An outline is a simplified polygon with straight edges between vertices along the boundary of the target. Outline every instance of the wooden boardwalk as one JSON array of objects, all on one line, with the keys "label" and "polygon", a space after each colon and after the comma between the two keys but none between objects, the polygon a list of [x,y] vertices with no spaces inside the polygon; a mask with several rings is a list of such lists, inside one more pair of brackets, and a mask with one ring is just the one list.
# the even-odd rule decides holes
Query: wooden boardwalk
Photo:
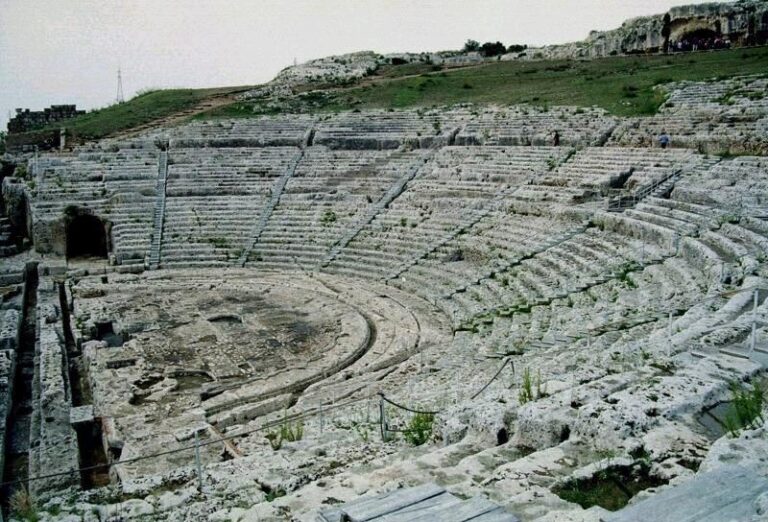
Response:
[{"label": "wooden boardwalk", "polygon": [[462,500],[449,493],[439,486],[429,483],[417,487],[402,489],[379,495],[360,498],[345,504],[320,511],[315,518],[316,522],[426,522],[430,521],[453,522],[519,522],[519,518],[505,512],[501,507],[482,497],[475,497],[468,500]]}]

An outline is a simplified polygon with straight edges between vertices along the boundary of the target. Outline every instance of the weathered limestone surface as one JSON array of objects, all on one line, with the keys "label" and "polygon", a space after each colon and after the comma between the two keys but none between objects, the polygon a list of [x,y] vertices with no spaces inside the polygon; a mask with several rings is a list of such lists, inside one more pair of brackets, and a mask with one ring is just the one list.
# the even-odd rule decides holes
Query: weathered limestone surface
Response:
[{"label": "weathered limestone surface", "polygon": [[[61,332],[61,318],[58,306],[58,292],[51,290],[52,284],[41,281],[38,293],[36,363],[33,390],[34,411],[30,436],[29,472],[31,476],[39,476],[75,470],[79,468],[77,437],[70,424],[71,392],[67,374],[67,356]],[[30,486],[33,492],[41,492],[65,488],[70,485],[79,483],[79,473],[70,474],[32,482]]]},{"label": "weathered limestone surface", "polygon": [[[595,522],[608,514],[601,507],[583,509],[554,493],[571,480],[599,480],[604,469],[646,470],[655,485],[629,501],[638,505],[691,480],[723,463],[737,463],[765,476],[763,431],[723,439],[731,382],[760,381],[766,366],[768,307],[768,286],[766,204],[768,177],[761,155],[717,159],[696,150],[707,130],[696,113],[712,122],[717,144],[760,146],[765,105],[755,95],[765,80],[748,78],[726,83],[676,85],[658,120],[624,121],[597,110],[474,107],[261,118],[189,124],[121,142],[111,142],[40,158],[33,192],[22,180],[39,251],[3,261],[2,284],[19,284],[25,258],[41,260],[31,474],[70,469],[79,463],[72,422],[83,428],[93,417],[112,467],[113,488],[66,493],[58,480],[39,485],[49,507],[59,506],[64,516],[153,517],[162,520],[311,520],[319,508],[434,481],[461,498],[484,496],[524,520]],[[46,252],[66,250],[66,218],[70,204],[104,221],[111,246],[108,260],[59,259]],[[72,351],[83,350],[78,390],[93,399],[73,410],[62,319],[54,278],[67,281],[64,296],[71,309]],[[414,414],[384,403],[390,440],[381,440],[379,394],[413,409],[437,412],[427,442],[415,447],[405,439]],[[143,270],[153,232],[157,185],[166,189],[158,270]],[[662,150],[634,140],[648,126],[675,122],[672,149]],[[167,183],[158,184],[158,143],[170,146]],[[198,493],[193,443],[200,440],[204,496]],[[4,309],[16,309],[12,288],[3,290]],[[745,118],[733,121],[732,106],[744,109]],[[734,105],[710,98],[730,93]],[[620,213],[608,203],[629,202]]]},{"label": "weathered limestone surface", "polygon": [[[15,379],[17,352],[21,322],[21,316],[17,310],[7,309],[0,312],[0,443],[5,444],[8,436],[7,425],[12,405],[11,400]],[[4,466],[5,458],[5,450],[0,452],[0,467]]]},{"label": "weathered limestone surface", "polygon": [[665,14],[669,16],[669,42],[680,41],[690,33],[705,30],[729,40],[734,45],[752,44],[765,39],[768,26],[766,19],[768,8],[762,0],[749,0],[737,2],[704,3],[672,7],[669,12],[651,16],[639,17],[625,21],[620,28],[607,31],[592,31],[585,40],[561,45],[556,45],[539,48],[529,48],[525,52],[512,55],[505,55],[505,59],[531,58],[536,59],[588,58],[604,57],[615,54],[657,52],[664,49],[665,38],[663,34]]}]

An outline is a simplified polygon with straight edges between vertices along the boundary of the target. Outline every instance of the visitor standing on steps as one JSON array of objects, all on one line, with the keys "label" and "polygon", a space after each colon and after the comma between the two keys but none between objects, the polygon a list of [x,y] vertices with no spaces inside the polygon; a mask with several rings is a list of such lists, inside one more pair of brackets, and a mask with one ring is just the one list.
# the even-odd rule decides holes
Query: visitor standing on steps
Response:
[{"label": "visitor standing on steps", "polygon": [[671,141],[669,135],[665,132],[667,131],[662,131],[658,139],[658,141],[662,149],[666,149],[670,144]]},{"label": "visitor standing on steps", "polygon": [[555,130],[553,134],[553,145],[556,147],[560,145],[560,136],[559,131]]}]

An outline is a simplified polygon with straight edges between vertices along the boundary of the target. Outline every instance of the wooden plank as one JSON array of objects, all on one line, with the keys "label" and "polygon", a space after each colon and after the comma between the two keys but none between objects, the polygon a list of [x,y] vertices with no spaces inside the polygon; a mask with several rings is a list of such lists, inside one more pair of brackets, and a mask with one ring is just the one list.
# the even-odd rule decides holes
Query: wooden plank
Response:
[{"label": "wooden plank", "polygon": [[463,522],[469,520],[473,520],[482,515],[502,509],[498,505],[482,497],[474,497],[469,500],[461,503],[460,505],[448,506],[439,509],[428,513],[415,513],[410,516],[405,516],[396,520],[399,522],[430,522],[436,520],[443,522]]},{"label": "wooden plank", "polygon": [[462,504],[462,500],[454,496],[447,492],[444,493],[417,503],[392,513],[376,518],[374,522],[400,522],[414,520],[443,520],[434,514],[455,509]]},{"label": "wooden plank", "polygon": [[471,519],[471,522],[520,522],[520,519],[514,515],[506,512],[500,508],[496,510]]},{"label": "wooden plank", "polygon": [[758,496],[768,490],[768,479],[757,475],[753,470],[737,466],[728,466],[709,472],[703,473],[680,485],[666,490],[638,503],[605,517],[605,522],[632,522],[642,520],[658,522],[721,522],[725,520],[753,520],[758,515],[755,500]]},{"label": "wooden plank", "polygon": [[383,496],[375,497],[357,503],[353,502],[342,507],[344,515],[341,520],[352,522],[365,522],[402,509],[430,498],[445,493],[444,489],[431,482],[423,485],[412,488],[397,490]]}]

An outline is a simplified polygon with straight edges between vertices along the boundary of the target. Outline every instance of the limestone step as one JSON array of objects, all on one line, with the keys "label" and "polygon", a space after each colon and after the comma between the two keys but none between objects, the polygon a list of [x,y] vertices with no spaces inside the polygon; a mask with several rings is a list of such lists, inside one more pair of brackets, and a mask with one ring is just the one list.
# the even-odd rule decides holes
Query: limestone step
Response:
[{"label": "limestone step", "polygon": [[749,468],[738,466],[724,466],[715,470],[698,474],[692,479],[658,493],[619,511],[604,516],[605,522],[631,522],[645,520],[659,522],[719,522],[725,520],[760,520],[757,498],[768,490],[768,479],[759,475]]}]

